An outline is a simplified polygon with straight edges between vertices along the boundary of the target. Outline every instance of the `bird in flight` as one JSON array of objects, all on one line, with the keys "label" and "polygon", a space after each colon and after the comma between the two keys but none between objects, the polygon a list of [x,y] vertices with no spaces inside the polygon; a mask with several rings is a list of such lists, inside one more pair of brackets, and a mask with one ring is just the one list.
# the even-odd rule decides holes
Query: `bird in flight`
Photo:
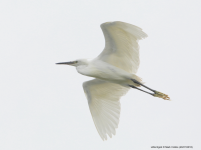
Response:
[{"label": "bird in flight", "polygon": [[[116,133],[115,129],[118,128],[120,113],[120,98],[127,93],[130,88],[133,88],[144,92],[153,96],[169,100],[168,95],[162,93],[152,89],[144,85],[140,77],[139,78],[136,74],[139,67],[139,49],[138,40],[140,40],[147,37],[147,34],[142,31],[142,29],[134,25],[118,21],[113,22],[108,22],[101,24],[101,28],[103,32],[105,39],[105,48],[96,58],[92,59],[79,59],[74,61],[57,63],[55,64],[59,64],[75,66],[78,73],[87,76],[94,77],[95,79],[89,81],[83,82],[83,87],[88,103],[91,114],[95,125],[98,132],[100,136],[103,140],[107,140],[107,134],[110,138]],[[151,93],[143,90],[138,87],[142,87],[141,86],[153,92]]]}]

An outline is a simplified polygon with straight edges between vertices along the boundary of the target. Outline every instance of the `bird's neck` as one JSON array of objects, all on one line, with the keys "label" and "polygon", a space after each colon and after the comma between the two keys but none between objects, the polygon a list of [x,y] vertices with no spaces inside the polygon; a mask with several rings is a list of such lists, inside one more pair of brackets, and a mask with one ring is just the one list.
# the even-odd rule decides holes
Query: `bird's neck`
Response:
[{"label": "bird's neck", "polygon": [[89,74],[88,71],[89,73],[88,65],[80,65],[76,67],[77,72],[83,75],[89,76],[87,75]]}]

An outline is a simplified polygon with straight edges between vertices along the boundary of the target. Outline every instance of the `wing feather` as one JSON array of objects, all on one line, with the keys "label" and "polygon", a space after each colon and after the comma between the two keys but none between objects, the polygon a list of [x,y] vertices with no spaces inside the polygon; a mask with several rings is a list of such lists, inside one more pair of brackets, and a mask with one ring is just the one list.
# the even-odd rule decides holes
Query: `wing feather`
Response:
[{"label": "wing feather", "polygon": [[103,32],[105,39],[105,47],[101,54],[95,59],[99,59],[113,65],[122,69],[130,73],[136,73],[138,69],[140,61],[139,60],[139,49],[138,40],[140,40],[147,37],[147,34],[142,31],[142,29],[136,26],[126,23],[118,21],[114,22],[108,22],[101,24],[101,28]]},{"label": "wing feather", "polygon": [[119,127],[118,126],[120,114],[120,103],[119,101],[120,97],[127,93],[129,89],[120,85],[97,79],[95,79],[83,83],[83,88],[87,98],[90,110],[94,123],[99,134],[103,140],[107,140],[107,136],[108,134],[111,139],[112,135],[116,134],[115,128]]}]

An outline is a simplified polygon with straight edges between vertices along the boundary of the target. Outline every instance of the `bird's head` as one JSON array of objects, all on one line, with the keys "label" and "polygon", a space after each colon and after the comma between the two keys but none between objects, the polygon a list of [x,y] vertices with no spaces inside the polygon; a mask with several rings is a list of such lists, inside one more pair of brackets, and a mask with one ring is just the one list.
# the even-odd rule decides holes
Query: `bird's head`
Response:
[{"label": "bird's head", "polygon": [[74,61],[64,62],[57,63],[55,64],[62,65],[69,65],[77,67],[78,66],[84,65],[88,65],[88,60],[86,59],[79,59]]}]

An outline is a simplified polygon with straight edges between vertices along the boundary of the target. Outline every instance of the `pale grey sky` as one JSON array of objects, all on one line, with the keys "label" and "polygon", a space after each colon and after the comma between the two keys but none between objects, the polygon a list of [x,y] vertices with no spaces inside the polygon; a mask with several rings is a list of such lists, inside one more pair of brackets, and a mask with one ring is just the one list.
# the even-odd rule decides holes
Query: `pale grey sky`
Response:
[{"label": "pale grey sky", "polygon": [[[200,40],[201,30],[201,1],[197,0],[101,0],[36,0],[32,1],[20,0],[5,0],[0,2],[0,66],[1,70],[0,77],[0,150],[80,150],[84,149],[89,150],[141,150],[154,149],[150,146],[192,146],[197,150],[201,148],[200,140],[201,134],[200,108],[201,104],[200,90],[201,80],[200,58],[201,52]],[[56,62],[71,61],[80,58],[94,58],[104,49],[104,40],[100,24],[108,21],[123,21],[139,26],[148,34],[148,38],[140,42],[140,54],[141,64],[137,74],[145,81],[146,85],[169,95],[172,101],[165,101],[132,89],[121,100],[121,114],[119,127],[116,136],[104,142],[100,138],[94,125],[82,87],[83,82],[90,79],[77,73],[74,67],[54,65]]]}]

